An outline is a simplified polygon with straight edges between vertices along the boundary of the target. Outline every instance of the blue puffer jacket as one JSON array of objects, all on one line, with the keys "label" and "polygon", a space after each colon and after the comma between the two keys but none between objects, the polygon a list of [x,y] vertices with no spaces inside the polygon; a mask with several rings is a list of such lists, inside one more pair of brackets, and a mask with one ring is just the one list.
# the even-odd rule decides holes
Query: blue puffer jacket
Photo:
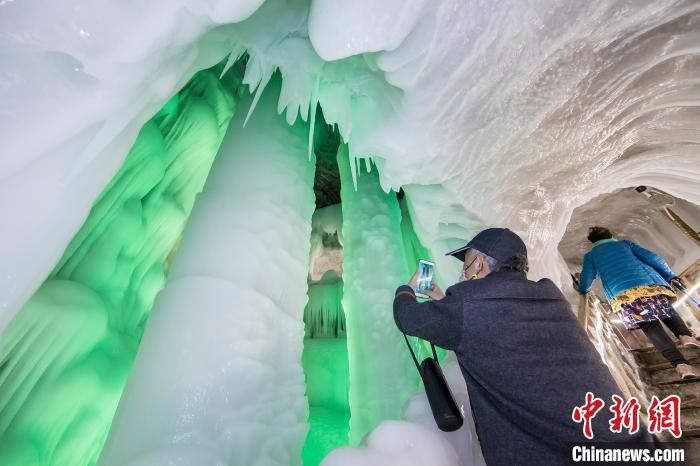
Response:
[{"label": "blue puffer jacket", "polygon": [[579,291],[584,292],[588,291],[596,277],[600,276],[606,297],[610,300],[622,292],[639,286],[650,285],[660,285],[671,288],[668,282],[676,276],[666,263],[663,258],[631,241],[618,241],[614,239],[606,239],[595,242],[592,249],[584,257],[584,263],[579,282]]}]

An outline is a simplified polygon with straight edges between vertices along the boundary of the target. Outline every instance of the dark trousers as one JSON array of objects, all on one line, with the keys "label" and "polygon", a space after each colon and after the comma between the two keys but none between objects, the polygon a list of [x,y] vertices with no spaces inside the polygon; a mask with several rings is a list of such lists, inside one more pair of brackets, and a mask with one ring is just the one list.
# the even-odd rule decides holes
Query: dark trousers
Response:
[{"label": "dark trousers", "polygon": [[671,339],[665,331],[661,322],[667,326],[676,337],[683,335],[692,336],[692,333],[680,317],[675,312],[673,316],[662,320],[663,321],[656,320],[648,322],[642,322],[638,324],[639,328],[644,332],[646,336],[651,342],[674,367],[680,364],[688,364],[688,362],[676,347],[676,345]]}]

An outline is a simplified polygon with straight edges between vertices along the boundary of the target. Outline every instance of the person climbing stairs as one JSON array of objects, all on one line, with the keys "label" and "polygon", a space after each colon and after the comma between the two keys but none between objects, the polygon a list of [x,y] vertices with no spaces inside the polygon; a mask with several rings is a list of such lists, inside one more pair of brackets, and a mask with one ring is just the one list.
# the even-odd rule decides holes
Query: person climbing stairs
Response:
[{"label": "person climbing stairs", "polygon": [[[682,440],[696,439],[700,440],[700,378],[680,380],[676,371],[667,359],[655,347],[651,346],[631,351],[638,365],[640,377],[647,387],[651,396],[655,395],[662,399],[670,395],[678,395],[681,400],[681,416]],[[692,365],[700,365],[700,349],[690,349],[678,344],[677,348]]]}]

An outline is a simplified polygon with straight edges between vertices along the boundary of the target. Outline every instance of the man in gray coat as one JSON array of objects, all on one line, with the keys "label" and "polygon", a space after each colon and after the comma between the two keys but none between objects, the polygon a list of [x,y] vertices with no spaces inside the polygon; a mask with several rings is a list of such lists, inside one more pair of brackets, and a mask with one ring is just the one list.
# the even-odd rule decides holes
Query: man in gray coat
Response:
[{"label": "man in gray coat", "polygon": [[454,351],[467,384],[472,411],[484,457],[488,465],[556,465],[571,464],[572,444],[586,442],[581,425],[572,419],[573,408],[585,405],[587,391],[604,401],[605,405],[592,420],[593,442],[652,442],[653,438],[640,422],[640,431],[631,436],[624,428],[620,434],[611,432],[608,422],[611,417],[612,394],[620,395],[613,378],[576,319],[568,302],[550,279],[531,281],[527,279],[527,252],[524,242],[509,229],[491,228],[481,232],[465,246],[449,253],[464,263],[459,282],[442,293],[437,286],[426,292],[432,299],[418,303],[415,297],[416,275],[409,284],[397,288],[394,304],[395,321],[401,332],[428,340],[441,347]]}]

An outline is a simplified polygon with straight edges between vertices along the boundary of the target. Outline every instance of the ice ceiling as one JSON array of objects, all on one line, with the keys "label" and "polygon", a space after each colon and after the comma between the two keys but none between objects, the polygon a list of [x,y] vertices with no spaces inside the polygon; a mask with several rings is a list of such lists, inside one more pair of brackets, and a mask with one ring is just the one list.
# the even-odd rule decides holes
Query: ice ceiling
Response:
[{"label": "ice ceiling", "polygon": [[[100,464],[293,464],[300,461],[308,412],[301,359],[315,359],[303,341],[306,292],[320,277],[308,277],[310,263],[342,275],[342,291],[318,291],[325,312],[345,313],[348,345],[333,343],[339,359],[331,380],[349,381],[349,391],[321,396],[317,408],[340,405],[350,413],[348,443],[356,444],[383,419],[424,418],[416,398],[402,411],[417,386],[395,330],[389,312],[393,286],[405,279],[409,264],[424,245],[435,260],[444,286],[456,277],[459,265],[441,256],[485,225],[506,225],[522,235],[531,250],[532,277],[548,276],[566,285],[568,269],[557,247],[575,208],[602,194],[641,184],[654,186],[690,203],[700,204],[700,4],[696,1],[441,1],[230,0],[126,2],[0,1],[0,212],[0,332],[0,452],[16,464],[95,464],[106,441]],[[329,464],[349,464],[401,453],[401,464],[418,464],[426,453],[445,451],[440,442],[457,445],[431,464],[450,464],[475,454],[455,436],[440,436],[415,422],[394,421],[374,430],[363,449],[340,450],[325,461]],[[313,211],[342,201],[342,268],[336,251],[313,256]],[[337,215],[317,226],[338,233]],[[406,196],[399,202],[393,192],[401,188]]]}]

